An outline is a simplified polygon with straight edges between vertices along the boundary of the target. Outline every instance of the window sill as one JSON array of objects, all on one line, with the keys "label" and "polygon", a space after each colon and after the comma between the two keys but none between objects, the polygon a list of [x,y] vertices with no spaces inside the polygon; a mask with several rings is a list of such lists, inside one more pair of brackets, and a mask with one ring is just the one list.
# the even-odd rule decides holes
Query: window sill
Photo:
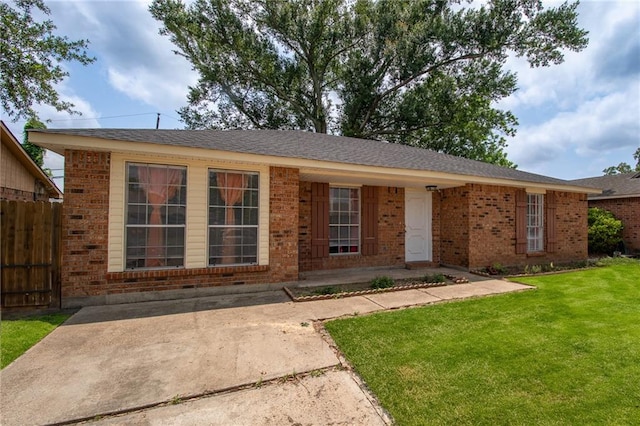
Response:
[{"label": "window sill", "polygon": [[210,275],[220,275],[232,273],[253,272],[264,272],[269,270],[269,265],[239,265],[237,266],[218,266],[202,268],[193,268],[189,269],[185,268],[165,269],[167,268],[149,270],[151,269],[107,273],[106,279],[117,281],[125,279],[152,278],[195,276]]},{"label": "window sill", "polygon": [[547,253],[543,251],[538,251],[540,252],[529,252],[525,255],[528,257],[542,257],[546,256]]}]

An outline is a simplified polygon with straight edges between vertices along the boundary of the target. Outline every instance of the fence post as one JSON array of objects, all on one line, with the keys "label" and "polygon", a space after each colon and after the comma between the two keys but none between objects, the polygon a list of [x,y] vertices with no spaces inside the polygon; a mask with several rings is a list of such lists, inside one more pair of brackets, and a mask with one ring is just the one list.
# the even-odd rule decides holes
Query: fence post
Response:
[{"label": "fence post", "polygon": [[62,252],[61,242],[62,238],[62,203],[55,202],[51,204],[52,210],[52,230],[51,234],[52,242],[51,246],[52,250],[51,257],[51,277],[52,289],[51,298],[52,296],[51,305],[59,309],[62,307],[61,292],[61,274]]}]

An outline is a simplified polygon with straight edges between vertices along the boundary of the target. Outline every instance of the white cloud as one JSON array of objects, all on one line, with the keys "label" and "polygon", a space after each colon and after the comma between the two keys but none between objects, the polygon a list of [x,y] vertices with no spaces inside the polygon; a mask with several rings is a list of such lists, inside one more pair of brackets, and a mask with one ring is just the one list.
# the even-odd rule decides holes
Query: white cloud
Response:
[{"label": "white cloud", "polygon": [[[142,67],[138,67],[126,70],[114,67],[110,67],[108,71],[108,79],[110,84],[116,89],[132,99],[142,101],[152,106],[175,109],[186,104],[187,87],[186,83],[175,82],[174,78],[160,75],[155,71]],[[195,80],[190,84],[195,84]]]},{"label": "white cloud", "polygon": [[579,7],[579,25],[589,31],[590,44],[583,52],[566,52],[563,65],[531,69],[523,58],[510,58],[507,64],[508,68],[518,73],[518,91],[497,105],[501,108],[511,110],[519,118],[521,125],[516,136],[509,141],[508,155],[521,169],[568,178],[587,176],[586,172],[600,174],[603,168],[624,161],[630,162],[631,155],[640,144],[640,35],[637,30],[640,25],[640,4],[636,2],[582,2]]},{"label": "white cloud", "polygon": [[73,103],[74,105],[73,109],[82,115],[70,114],[64,111],[58,111],[53,107],[46,105],[41,105],[36,108],[39,117],[48,127],[63,128],[98,128],[102,126],[98,122],[100,114],[94,110],[90,103],[84,99],[76,95],[67,95],[64,90],[58,90],[61,96],[61,100]]},{"label": "white cloud", "polygon": [[104,2],[84,2],[67,3],[59,9],[61,21],[58,28],[70,28],[70,38],[82,38],[90,40],[90,49],[98,60],[93,66],[98,66],[109,83],[115,90],[134,100],[142,102],[157,109],[175,110],[187,104],[188,87],[197,83],[197,76],[186,59],[174,53],[175,47],[167,37],[159,35],[160,23],[153,18],[148,10],[149,1]]},{"label": "white cloud", "polygon": [[558,113],[554,117],[540,125],[519,128],[518,136],[508,146],[508,156],[523,168],[529,170],[535,170],[546,162],[568,154],[577,156],[587,163],[599,160],[604,152],[615,150],[628,153],[629,158],[640,142],[640,103],[639,99],[640,83],[636,83],[626,91],[617,92],[600,98],[595,98],[580,105],[577,109]]}]

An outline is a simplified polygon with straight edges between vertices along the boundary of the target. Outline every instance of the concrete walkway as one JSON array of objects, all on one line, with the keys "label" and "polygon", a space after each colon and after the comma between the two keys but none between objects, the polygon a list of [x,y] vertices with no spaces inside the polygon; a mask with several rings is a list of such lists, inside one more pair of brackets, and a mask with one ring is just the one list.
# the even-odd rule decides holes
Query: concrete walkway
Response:
[{"label": "concrete walkway", "polygon": [[274,292],[84,308],[0,373],[2,425],[32,425],[91,420],[99,424],[210,424],[214,425],[299,424],[387,424],[389,420],[360,385],[357,377],[341,368],[340,360],[330,345],[314,327],[313,321],[449,300],[523,290],[531,287],[499,280],[485,280],[465,284],[302,303],[291,302],[283,292]]}]

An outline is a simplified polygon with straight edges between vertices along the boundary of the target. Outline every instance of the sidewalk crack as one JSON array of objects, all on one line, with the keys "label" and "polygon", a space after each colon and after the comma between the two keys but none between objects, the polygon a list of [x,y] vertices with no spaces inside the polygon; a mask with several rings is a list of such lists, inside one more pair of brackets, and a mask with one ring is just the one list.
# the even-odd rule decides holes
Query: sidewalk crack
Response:
[{"label": "sidewalk crack", "polygon": [[362,297],[380,307],[383,309],[389,309],[389,308],[377,302],[366,295],[363,295]]}]

